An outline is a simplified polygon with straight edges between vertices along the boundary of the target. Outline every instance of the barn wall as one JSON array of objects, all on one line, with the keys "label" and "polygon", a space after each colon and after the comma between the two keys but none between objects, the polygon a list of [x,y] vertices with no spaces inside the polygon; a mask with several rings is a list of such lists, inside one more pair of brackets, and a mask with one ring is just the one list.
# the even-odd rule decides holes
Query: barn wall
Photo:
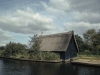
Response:
[{"label": "barn wall", "polygon": [[72,58],[77,56],[77,49],[75,44],[74,37],[72,37],[69,44],[68,48],[65,53],[65,60]]},{"label": "barn wall", "polygon": [[65,52],[60,52],[60,58],[61,60],[65,60]]}]

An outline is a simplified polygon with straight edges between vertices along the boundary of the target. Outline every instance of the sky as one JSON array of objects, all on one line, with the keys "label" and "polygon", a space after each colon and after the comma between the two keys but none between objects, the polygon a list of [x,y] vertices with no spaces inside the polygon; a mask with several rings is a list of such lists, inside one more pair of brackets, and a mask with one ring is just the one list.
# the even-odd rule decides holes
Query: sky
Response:
[{"label": "sky", "polygon": [[74,30],[75,34],[82,36],[82,34],[86,32],[86,30],[90,29],[94,29],[93,28],[97,30],[100,29],[100,0],[0,0],[0,46],[1,46],[5,45],[11,41],[14,42],[19,42],[23,44],[28,44],[29,39],[30,40],[29,36],[31,36],[31,37],[36,34],[41,35],[42,31],[44,36],[45,35],[57,33],[67,32],[73,30]]}]

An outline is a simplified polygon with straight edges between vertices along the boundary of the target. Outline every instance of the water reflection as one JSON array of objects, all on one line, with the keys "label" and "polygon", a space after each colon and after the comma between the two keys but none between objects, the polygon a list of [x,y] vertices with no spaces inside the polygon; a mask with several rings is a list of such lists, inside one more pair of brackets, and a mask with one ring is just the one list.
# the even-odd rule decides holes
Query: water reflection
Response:
[{"label": "water reflection", "polygon": [[93,67],[87,66],[89,67],[83,66],[77,66],[77,70],[78,68],[77,72],[78,74],[76,75],[100,75],[100,68],[98,67]]},{"label": "water reflection", "polygon": [[100,68],[91,67],[81,66],[73,65],[69,64],[65,64],[55,63],[57,64],[53,63],[41,63],[37,62],[39,63],[31,62],[27,62],[21,61],[2,59],[0,61],[0,75],[100,75]]}]

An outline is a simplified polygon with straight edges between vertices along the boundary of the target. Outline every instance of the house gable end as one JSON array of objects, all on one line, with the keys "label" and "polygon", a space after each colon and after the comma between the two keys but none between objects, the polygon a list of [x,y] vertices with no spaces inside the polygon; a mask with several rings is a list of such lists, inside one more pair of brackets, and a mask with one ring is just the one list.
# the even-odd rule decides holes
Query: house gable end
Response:
[{"label": "house gable end", "polygon": [[74,37],[73,38],[73,34],[72,36],[69,43],[68,47],[65,53],[65,60],[72,58],[77,56],[77,49]]}]

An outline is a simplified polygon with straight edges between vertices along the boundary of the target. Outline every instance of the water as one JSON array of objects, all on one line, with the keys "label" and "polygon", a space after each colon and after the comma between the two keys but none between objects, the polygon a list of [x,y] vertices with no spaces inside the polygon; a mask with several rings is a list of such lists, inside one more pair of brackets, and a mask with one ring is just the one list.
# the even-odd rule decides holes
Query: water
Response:
[{"label": "water", "polygon": [[22,61],[12,60],[4,59],[0,59],[0,75],[100,75],[100,67],[93,67],[85,66],[77,65],[67,64],[53,63],[45,63],[37,62],[39,63],[33,62]]}]

